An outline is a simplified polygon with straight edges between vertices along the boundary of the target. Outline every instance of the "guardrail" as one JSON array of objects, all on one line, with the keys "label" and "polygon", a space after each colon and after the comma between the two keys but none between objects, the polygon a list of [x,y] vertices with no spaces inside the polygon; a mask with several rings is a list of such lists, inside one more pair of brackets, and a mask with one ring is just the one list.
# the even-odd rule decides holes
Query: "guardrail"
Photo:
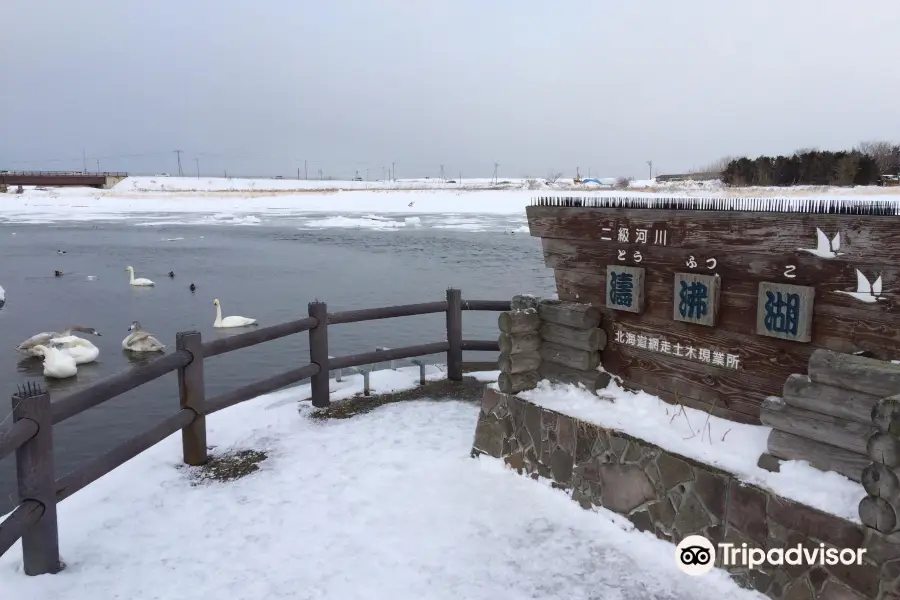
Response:
[{"label": "guardrail", "polygon": [[[447,379],[461,381],[463,374],[463,351],[500,351],[497,340],[463,340],[462,335],[462,311],[510,311],[510,301],[462,300],[460,290],[448,289],[445,301],[329,313],[324,302],[309,303],[308,317],[204,343],[198,331],[178,332],[174,352],[70,394],[58,402],[51,402],[49,393],[36,384],[25,384],[13,396],[13,425],[0,433],[0,460],[15,451],[19,504],[0,525],[0,556],[22,538],[24,571],[28,576],[60,572],[56,504],[178,431],[182,431],[183,463],[196,467],[208,462],[205,416],[300,381],[311,378],[312,405],[320,408],[330,405],[329,372],[382,362],[447,353]],[[177,369],[180,410],[155,426],[57,480],[53,460],[53,426]],[[310,363],[208,399],[205,395],[204,359],[303,332],[309,332]],[[335,325],[434,313],[446,314],[447,339],[419,345],[334,357],[328,353],[328,327]]]}]

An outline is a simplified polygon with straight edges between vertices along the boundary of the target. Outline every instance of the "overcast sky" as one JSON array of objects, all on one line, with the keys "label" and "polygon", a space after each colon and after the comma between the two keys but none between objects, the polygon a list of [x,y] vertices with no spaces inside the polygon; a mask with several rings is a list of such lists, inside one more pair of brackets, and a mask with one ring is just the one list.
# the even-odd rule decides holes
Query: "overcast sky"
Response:
[{"label": "overcast sky", "polygon": [[899,0],[633,0],[629,2],[509,0],[318,0],[160,0],[137,2],[121,0],[3,0],[0,46],[0,168],[81,169],[83,148],[90,168],[139,172],[177,172],[175,149],[181,149],[185,172],[211,174],[295,174],[307,159],[310,178],[324,175],[381,177],[381,168],[395,161],[397,177],[436,176],[442,163],[448,176],[490,176],[497,161],[501,176],[546,176],[551,170],[605,176],[646,176],[650,159],[656,172],[671,173],[702,166],[726,154],[789,153],[800,147],[847,148],[864,139],[900,139],[900,8]]}]

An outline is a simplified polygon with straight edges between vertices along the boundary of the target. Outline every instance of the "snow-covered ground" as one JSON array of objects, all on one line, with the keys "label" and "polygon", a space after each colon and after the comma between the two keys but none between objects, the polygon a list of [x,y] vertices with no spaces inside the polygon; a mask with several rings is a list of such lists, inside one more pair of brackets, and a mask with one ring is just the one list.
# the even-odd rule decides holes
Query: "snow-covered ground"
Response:
[{"label": "snow-covered ground", "polygon": [[[560,492],[516,475],[498,461],[469,458],[478,406],[452,400],[397,403],[351,419],[318,423],[307,419],[308,404],[297,414],[298,401],[308,397],[308,384],[256,399],[208,417],[209,443],[223,449],[257,449],[269,454],[257,472],[235,482],[192,485],[187,472],[178,468],[181,448],[177,433],[63,502],[59,508],[61,554],[68,568],[60,574],[29,578],[22,573],[19,543],[0,559],[0,597],[39,600],[151,599],[374,599],[557,599],[675,600],[762,599],[763,595],[738,588],[721,570],[696,578],[677,571],[674,546],[641,532],[611,513],[585,511]],[[372,374],[374,389],[412,387],[417,369]],[[359,376],[344,380],[341,397],[359,389]]]},{"label": "snow-covered ground", "polygon": [[760,455],[766,452],[769,427],[737,423],[688,407],[677,407],[647,393],[625,391],[614,381],[596,395],[582,388],[542,381],[537,389],[521,392],[519,396],[543,407],[608,428],[618,430],[647,441],[672,452],[718,467],[735,475],[743,481],[765,488],[783,497],[792,499],[859,524],[858,504],[866,494],[862,485],[834,472],[822,472],[803,461],[784,461],[779,473],[773,473],[756,466]]},{"label": "snow-covered ground", "polygon": [[570,180],[549,184],[522,179],[501,180],[502,185],[494,185],[488,180],[469,180],[463,185],[421,180],[402,180],[398,182],[356,182],[198,178],[129,177],[108,191],[88,188],[26,188],[23,194],[0,195],[0,222],[38,224],[65,221],[123,221],[143,226],[212,224],[250,226],[289,221],[303,228],[361,228],[399,230],[408,227],[428,227],[482,231],[527,232],[524,209],[535,196],[567,195],[658,197],[762,196],[900,200],[900,188],[865,187],[861,188],[761,188],[723,189],[719,182],[679,182],[662,184],[654,181],[633,182],[629,190],[616,190],[597,184],[572,185]]}]

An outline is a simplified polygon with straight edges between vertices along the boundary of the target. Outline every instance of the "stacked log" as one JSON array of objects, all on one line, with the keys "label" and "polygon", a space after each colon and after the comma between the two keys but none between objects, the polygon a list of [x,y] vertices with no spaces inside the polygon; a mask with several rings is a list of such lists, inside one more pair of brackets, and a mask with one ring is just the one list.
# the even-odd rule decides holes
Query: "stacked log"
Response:
[{"label": "stacked log", "polygon": [[511,394],[535,388],[540,379],[539,370],[541,359],[539,351],[541,344],[539,332],[541,319],[536,308],[538,299],[526,296],[516,296],[511,303],[511,310],[500,314],[498,320],[500,333],[498,341],[500,352],[498,365],[501,372],[497,382],[501,392]]},{"label": "stacked log", "polygon": [[884,534],[890,534],[900,530],[900,396],[895,395],[881,400],[872,408],[871,415],[874,431],[867,441],[867,455],[872,462],[862,472],[862,483],[867,495],[859,504],[860,518],[863,524]]},{"label": "stacked log", "polygon": [[541,320],[540,331],[541,344],[539,353],[542,360],[539,369],[541,378],[556,382],[581,385],[593,392],[604,387],[609,383],[610,377],[606,372],[597,371],[600,364],[600,352],[606,347],[607,339],[605,331],[600,328],[601,315],[597,308],[589,304],[551,300],[544,300],[539,303],[537,310]]},{"label": "stacked log", "polygon": [[[760,414],[762,424],[772,427],[767,444],[767,452],[760,459],[759,466],[777,470],[778,460],[804,460],[820,470],[838,472],[857,482],[863,481],[864,472],[871,464],[873,421],[873,410],[881,405],[879,400],[900,393],[900,365],[865,357],[818,349],[811,355],[808,365],[808,375],[791,375],[785,383],[781,398],[771,398],[762,404]],[[887,443],[882,435],[877,444]]]}]

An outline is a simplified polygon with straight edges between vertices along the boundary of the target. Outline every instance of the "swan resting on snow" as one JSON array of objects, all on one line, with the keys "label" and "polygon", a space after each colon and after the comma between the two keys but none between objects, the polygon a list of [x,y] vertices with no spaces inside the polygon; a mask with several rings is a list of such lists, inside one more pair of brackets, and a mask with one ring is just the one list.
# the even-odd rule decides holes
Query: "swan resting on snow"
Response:
[{"label": "swan resting on snow", "polygon": [[148,279],[144,278],[134,278],[134,270],[132,266],[127,266],[125,271],[130,273],[130,285],[135,286],[155,286],[154,282]]},{"label": "swan resting on snow", "polygon": [[88,340],[73,335],[50,339],[49,343],[52,347],[73,358],[76,364],[83,364],[93,362],[99,357],[99,349]]},{"label": "swan resting on snow", "polygon": [[151,334],[142,330],[139,321],[134,321],[128,329],[132,332],[123,340],[122,345],[123,349],[134,352],[159,352],[165,350],[165,346]]},{"label": "swan resting on snow", "polygon": [[93,328],[84,327],[75,325],[69,325],[60,332],[45,332],[35,335],[19,344],[16,348],[17,351],[27,356],[40,357],[44,354],[34,352],[34,348],[39,345],[45,345],[55,338],[61,338],[71,336],[74,332],[78,332],[93,335],[100,336],[101,334]]},{"label": "swan resting on snow", "polygon": [[75,376],[77,373],[77,366],[74,358],[53,347],[50,347],[39,344],[34,347],[37,356],[44,356],[43,365],[43,373],[45,377],[59,379],[63,379]]},{"label": "swan resting on snow", "polygon": [[248,318],[240,316],[229,316],[224,318],[222,317],[221,306],[219,300],[215,298],[214,303],[216,307],[216,318],[212,327],[219,328],[228,328],[249,326],[258,324],[256,319]]}]

